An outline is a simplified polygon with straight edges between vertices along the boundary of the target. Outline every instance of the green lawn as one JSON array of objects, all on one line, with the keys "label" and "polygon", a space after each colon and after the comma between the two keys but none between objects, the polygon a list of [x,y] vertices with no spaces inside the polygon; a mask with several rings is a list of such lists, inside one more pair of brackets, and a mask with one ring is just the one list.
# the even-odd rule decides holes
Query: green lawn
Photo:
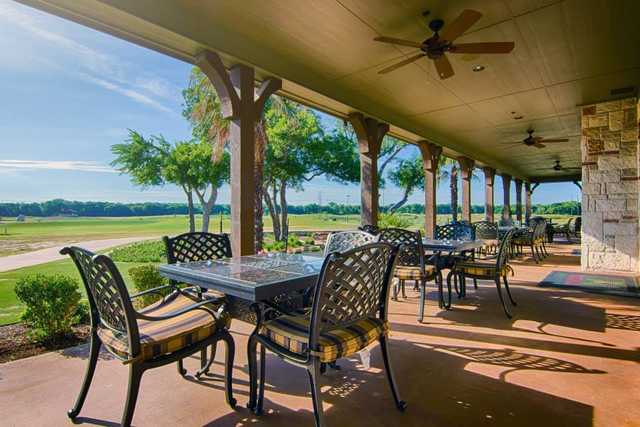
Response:
[{"label": "green lawn", "polygon": [[[75,278],[80,282],[80,277],[75,266],[72,261],[68,259],[43,264],[0,273],[0,325],[14,322],[18,320],[23,309],[16,297],[14,291],[14,287],[17,279],[23,275],[40,273],[45,274],[63,274],[71,276]],[[128,273],[129,269],[142,264],[140,263],[126,263],[122,262],[117,264],[123,274],[127,284],[131,283]],[[82,286],[82,291],[84,295],[84,289]]]}]

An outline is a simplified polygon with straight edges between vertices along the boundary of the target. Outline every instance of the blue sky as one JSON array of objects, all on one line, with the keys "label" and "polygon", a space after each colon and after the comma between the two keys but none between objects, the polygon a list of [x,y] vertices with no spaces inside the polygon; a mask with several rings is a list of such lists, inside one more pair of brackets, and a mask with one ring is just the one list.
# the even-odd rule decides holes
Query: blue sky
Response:
[{"label": "blue sky", "polygon": [[[188,124],[181,115],[181,90],[187,83],[190,65],[110,36],[6,0],[0,3],[0,92],[3,106],[0,110],[0,201],[40,201],[55,198],[78,200],[103,200],[124,202],[153,201],[183,202],[184,197],[180,190],[170,186],[143,190],[130,184],[128,178],[115,173],[108,165],[112,158],[110,147],[124,139],[129,128],[145,134],[161,134],[171,140],[188,139],[190,135]],[[291,204],[332,201],[358,203],[359,187],[341,185],[318,178],[307,184],[303,193],[290,192],[289,199]],[[578,200],[579,192],[573,184],[544,184],[534,192],[534,203],[546,203],[567,200]],[[472,184],[472,203],[483,203],[483,178],[479,172],[480,178]],[[381,192],[385,205],[401,198],[400,189],[389,186]],[[439,204],[449,201],[448,183],[442,182],[438,191]],[[229,199],[228,188],[221,190],[219,202],[226,203]],[[410,202],[423,202],[423,195],[419,192],[410,197]],[[415,148],[411,147],[403,152],[403,157],[413,156]],[[496,203],[501,204],[501,190],[496,192]],[[501,189],[500,179],[496,177],[496,190]],[[323,122],[330,123],[333,119],[325,115]]]}]

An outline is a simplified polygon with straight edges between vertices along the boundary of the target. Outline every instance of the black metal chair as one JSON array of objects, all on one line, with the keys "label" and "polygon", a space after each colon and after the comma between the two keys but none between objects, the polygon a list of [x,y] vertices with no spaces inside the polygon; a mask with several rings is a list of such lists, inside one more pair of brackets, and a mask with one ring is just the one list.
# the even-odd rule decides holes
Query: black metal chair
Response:
[{"label": "black metal chair", "polygon": [[360,226],[359,225],[358,229],[365,232],[373,235],[377,235],[380,231],[382,229],[376,225],[368,224],[364,224]]},{"label": "black metal chair", "polygon": [[[252,339],[287,362],[305,368],[309,376],[316,426],[324,426],[323,412],[319,381],[321,364],[354,354],[378,340],[380,344],[387,376],[396,406],[401,412],[407,406],[400,398],[391,367],[387,336],[388,328],[387,311],[388,295],[393,267],[398,248],[384,243],[371,243],[343,253],[332,253],[325,260],[315,289],[312,310],[304,315],[286,315],[265,321],[260,315],[258,319],[258,332]],[[256,369],[252,369],[253,375],[251,379],[253,394],[252,399],[256,404],[254,411],[260,415],[263,405],[265,380],[257,381]],[[251,366],[257,367],[257,355],[254,349],[249,356]],[[261,373],[265,372],[265,357],[260,357]]]},{"label": "black metal chair", "polygon": [[529,247],[533,258],[536,263],[539,263],[547,254],[545,245],[546,221],[544,220],[540,220],[532,221],[530,230],[520,234],[513,240],[513,244],[518,248],[518,252],[522,253],[524,247]]},{"label": "black metal chair", "polygon": [[470,224],[459,222],[453,222],[448,224],[440,225],[436,225],[434,233],[434,238],[441,240],[474,240],[475,236],[474,227]]},{"label": "black metal chair", "polygon": [[345,231],[332,233],[328,236],[324,250],[324,257],[328,256],[331,252],[342,252],[376,241],[377,237],[374,235],[364,231],[356,230],[358,231]]},{"label": "black metal chair", "polygon": [[[208,299],[203,299],[188,290],[179,290],[171,285],[165,285],[133,295],[129,294],[121,274],[111,259],[104,255],[96,255],[79,247],[65,247],[60,254],[69,254],[78,269],[85,287],[90,307],[91,323],[90,353],[85,377],[75,404],[67,415],[74,420],[81,410],[92,381],[100,350],[103,345],[115,357],[129,367],[129,380],[127,398],[121,421],[122,426],[129,426],[132,420],[142,375],[146,370],[166,365],[183,359],[221,340],[226,343],[225,381],[226,400],[231,407],[235,407],[236,402],[232,394],[232,372],[235,348],[233,339],[228,331],[229,319],[222,305]],[[140,296],[174,288],[173,292],[159,301],[139,311],[134,310],[132,300]]]},{"label": "black metal chair", "polygon": [[502,294],[501,283],[502,278],[507,294],[512,305],[517,306],[513,298],[510,291],[507,279],[509,273],[513,274],[513,270],[508,263],[509,259],[511,240],[516,230],[509,230],[502,240],[496,257],[492,260],[487,259],[479,260],[457,260],[453,268],[453,273],[462,275],[461,288],[463,296],[466,292],[465,287],[465,279],[468,277],[476,279],[491,280],[495,282],[500,301],[507,318],[513,317],[506,305]]},{"label": "black metal chair", "polygon": [[426,281],[435,280],[439,293],[439,307],[444,308],[449,306],[451,298],[451,289],[447,290],[449,302],[445,302],[442,277],[440,270],[441,264],[438,252],[428,259],[427,261],[420,231],[415,232],[398,228],[383,228],[378,236],[378,241],[387,243],[400,247],[393,276],[397,279],[397,283],[394,287],[393,297],[396,301],[400,291],[405,299],[405,280],[413,280],[420,292],[420,303],[418,321],[422,322],[424,315],[424,308],[426,301]]},{"label": "black metal chair", "polygon": [[[165,245],[168,263],[173,264],[183,262],[207,261],[211,260],[231,257],[232,253],[230,240],[228,234],[216,234],[205,232],[189,232],[173,237],[164,236],[163,241]],[[203,349],[201,353],[201,369],[195,373],[196,378],[200,378],[204,374],[208,372],[215,358],[216,348],[214,345],[211,349],[211,356],[207,360],[206,349]],[[225,295],[209,292],[207,297],[222,302]],[[184,376],[188,372],[184,369],[182,361],[178,361],[178,372]],[[179,283],[171,282],[176,287]],[[207,291],[203,289],[202,292]]]},{"label": "black metal chair", "polygon": [[486,221],[481,221],[473,223],[473,225],[476,239],[482,239],[485,243],[485,247],[479,248],[478,253],[486,255],[495,254],[499,245],[499,233],[498,226],[494,222]]}]

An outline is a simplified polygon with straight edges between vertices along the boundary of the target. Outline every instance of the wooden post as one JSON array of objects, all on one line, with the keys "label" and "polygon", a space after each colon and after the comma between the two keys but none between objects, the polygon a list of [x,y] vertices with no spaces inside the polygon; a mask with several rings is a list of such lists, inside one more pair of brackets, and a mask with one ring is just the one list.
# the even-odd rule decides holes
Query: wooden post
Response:
[{"label": "wooden post", "polygon": [[531,183],[529,182],[525,182],[525,222],[528,224],[532,214],[532,192]]},{"label": "wooden post", "polygon": [[361,205],[361,223],[364,225],[377,225],[378,215],[378,171],[377,162],[383,138],[389,130],[389,125],[384,123],[379,122],[375,119],[368,117],[365,118],[362,113],[356,112],[349,115],[349,120],[352,125],[358,140],[360,157]]},{"label": "wooden post", "polygon": [[507,174],[501,174],[502,179],[503,183],[503,206],[502,219],[506,221],[511,219],[510,204],[510,192],[511,176]]},{"label": "wooden post", "polygon": [[466,157],[460,157],[458,160],[460,166],[462,178],[462,220],[471,223],[471,181],[473,174],[473,170],[475,165],[475,161]]},{"label": "wooden post", "polygon": [[281,80],[273,78],[265,79],[256,93],[255,86],[255,72],[253,68],[240,64],[233,66],[228,72],[218,54],[210,51],[204,51],[196,57],[196,64],[212,83],[220,100],[223,117],[231,121],[229,134],[231,161],[231,239],[233,256],[255,254],[255,227],[254,223],[255,201],[255,126],[263,111],[265,103],[269,96],[281,88]]},{"label": "wooden post", "polygon": [[420,141],[418,144],[422,156],[425,179],[425,236],[428,238],[433,238],[436,224],[436,193],[437,179],[439,159],[442,152],[442,148],[426,141]]},{"label": "wooden post", "polygon": [[483,168],[485,179],[485,217],[486,221],[493,222],[495,221],[494,214],[494,187],[495,169],[488,167]]},{"label": "wooden post", "polygon": [[523,181],[520,179],[516,178],[515,180],[516,200],[516,219],[518,222],[522,223],[522,187]]}]

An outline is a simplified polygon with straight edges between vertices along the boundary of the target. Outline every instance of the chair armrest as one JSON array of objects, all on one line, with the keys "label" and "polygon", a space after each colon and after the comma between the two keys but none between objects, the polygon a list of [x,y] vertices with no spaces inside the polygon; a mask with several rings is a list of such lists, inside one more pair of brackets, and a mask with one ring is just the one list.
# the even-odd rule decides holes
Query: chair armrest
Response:
[{"label": "chair armrest", "polygon": [[[213,316],[214,320],[218,320],[219,313],[212,310],[205,306],[212,303],[217,302],[217,300],[213,300],[207,299],[191,305],[182,309],[165,315],[159,316],[151,316],[138,312],[135,313],[136,318],[144,320],[153,321],[158,321],[171,319],[187,313],[191,311],[199,309],[207,312]],[[222,307],[221,308],[217,311],[221,311]]]},{"label": "chair armrest", "polygon": [[142,291],[138,293],[130,295],[130,299],[134,299],[145,295],[154,293],[157,294],[164,296],[160,291],[163,289],[168,288],[175,288],[175,286],[171,284],[167,284],[169,285],[164,285]]}]

